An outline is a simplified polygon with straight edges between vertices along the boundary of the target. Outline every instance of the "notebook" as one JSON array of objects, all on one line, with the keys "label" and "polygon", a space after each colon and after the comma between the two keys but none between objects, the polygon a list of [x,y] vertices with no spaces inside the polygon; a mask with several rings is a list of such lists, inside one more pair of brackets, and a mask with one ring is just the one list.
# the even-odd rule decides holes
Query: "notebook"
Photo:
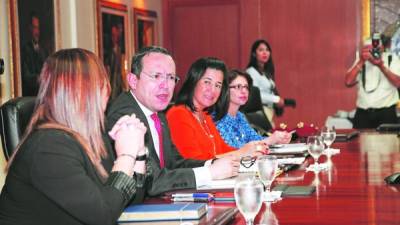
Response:
[{"label": "notebook", "polygon": [[235,218],[236,214],[238,213],[238,209],[235,207],[216,207],[214,206],[209,208],[207,214],[199,219],[200,220],[189,220],[161,221],[151,221],[131,222],[127,222],[121,223],[121,222],[118,224],[129,225],[182,225],[186,224],[195,225],[199,224],[216,225],[223,225],[228,224],[231,220]]},{"label": "notebook", "polygon": [[315,190],[315,186],[294,186],[282,184],[278,185],[273,188],[273,191],[282,191],[282,197],[291,196],[308,196],[312,194]]},{"label": "notebook", "polygon": [[123,212],[118,221],[119,223],[124,222],[132,222],[155,221],[163,221],[186,220],[197,220],[201,218],[207,211],[207,204],[203,203],[178,203],[174,204],[141,204],[128,206]]}]

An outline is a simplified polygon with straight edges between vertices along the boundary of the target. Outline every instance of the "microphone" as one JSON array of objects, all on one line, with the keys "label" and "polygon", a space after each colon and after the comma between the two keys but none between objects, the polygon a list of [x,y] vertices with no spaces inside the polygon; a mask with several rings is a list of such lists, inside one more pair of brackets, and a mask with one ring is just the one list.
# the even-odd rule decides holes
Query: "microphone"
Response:
[{"label": "microphone", "polygon": [[284,100],[284,104],[285,106],[289,106],[295,108],[296,106],[296,100],[294,99],[289,98],[285,98]]},{"label": "microphone", "polygon": [[0,74],[1,76],[4,72],[4,62],[3,58],[0,58]]}]

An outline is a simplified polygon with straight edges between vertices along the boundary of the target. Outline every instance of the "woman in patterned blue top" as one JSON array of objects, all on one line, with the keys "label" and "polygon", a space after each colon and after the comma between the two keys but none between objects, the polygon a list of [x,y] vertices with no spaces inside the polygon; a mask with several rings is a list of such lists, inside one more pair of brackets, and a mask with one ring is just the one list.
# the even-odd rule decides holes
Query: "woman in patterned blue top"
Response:
[{"label": "woman in patterned blue top", "polygon": [[217,127],[221,135],[227,144],[233,147],[238,148],[251,141],[265,141],[266,145],[286,143],[290,142],[291,136],[288,132],[275,131],[269,138],[265,138],[256,133],[256,132],[250,125],[243,114],[239,110],[240,106],[244,105],[247,101],[249,96],[249,91],[252,84],[252,79],[247,73],[237,70],[232,70],[229,74],[230,100],[228,112],[223,118],[216,122]]}]

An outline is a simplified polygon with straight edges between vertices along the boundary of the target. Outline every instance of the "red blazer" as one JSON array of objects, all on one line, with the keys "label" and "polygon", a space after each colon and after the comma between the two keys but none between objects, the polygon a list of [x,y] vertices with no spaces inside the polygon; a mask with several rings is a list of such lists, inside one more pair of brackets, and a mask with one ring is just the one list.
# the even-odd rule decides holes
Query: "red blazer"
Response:
[{"label": "red blazer", "polygon": [[206,160],[214,158],[217,155],[236,150],[225,143],[218,131],[210,115],[205,114],[206,123],[210,134],[214,137],[210,137],[207,133],[208,131],[206,127],[203,128],[200,123],[190,110],[185,105],[180,105],[171,107],[166,114],[171,133],[172,140],[183,157],[202,160]]}]

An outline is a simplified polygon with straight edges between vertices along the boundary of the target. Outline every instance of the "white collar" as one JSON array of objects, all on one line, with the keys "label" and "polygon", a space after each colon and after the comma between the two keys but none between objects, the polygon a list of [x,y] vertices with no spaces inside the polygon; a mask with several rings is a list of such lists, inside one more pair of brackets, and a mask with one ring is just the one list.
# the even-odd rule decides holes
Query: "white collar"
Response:
[{"label": "white collar", "polygon": [[130,91],[131,94],[134,98],[143,112],[147,118],[151,118],[150,117],[154,112],[149,109],[140,102],[136,97],[132,91]]}]

